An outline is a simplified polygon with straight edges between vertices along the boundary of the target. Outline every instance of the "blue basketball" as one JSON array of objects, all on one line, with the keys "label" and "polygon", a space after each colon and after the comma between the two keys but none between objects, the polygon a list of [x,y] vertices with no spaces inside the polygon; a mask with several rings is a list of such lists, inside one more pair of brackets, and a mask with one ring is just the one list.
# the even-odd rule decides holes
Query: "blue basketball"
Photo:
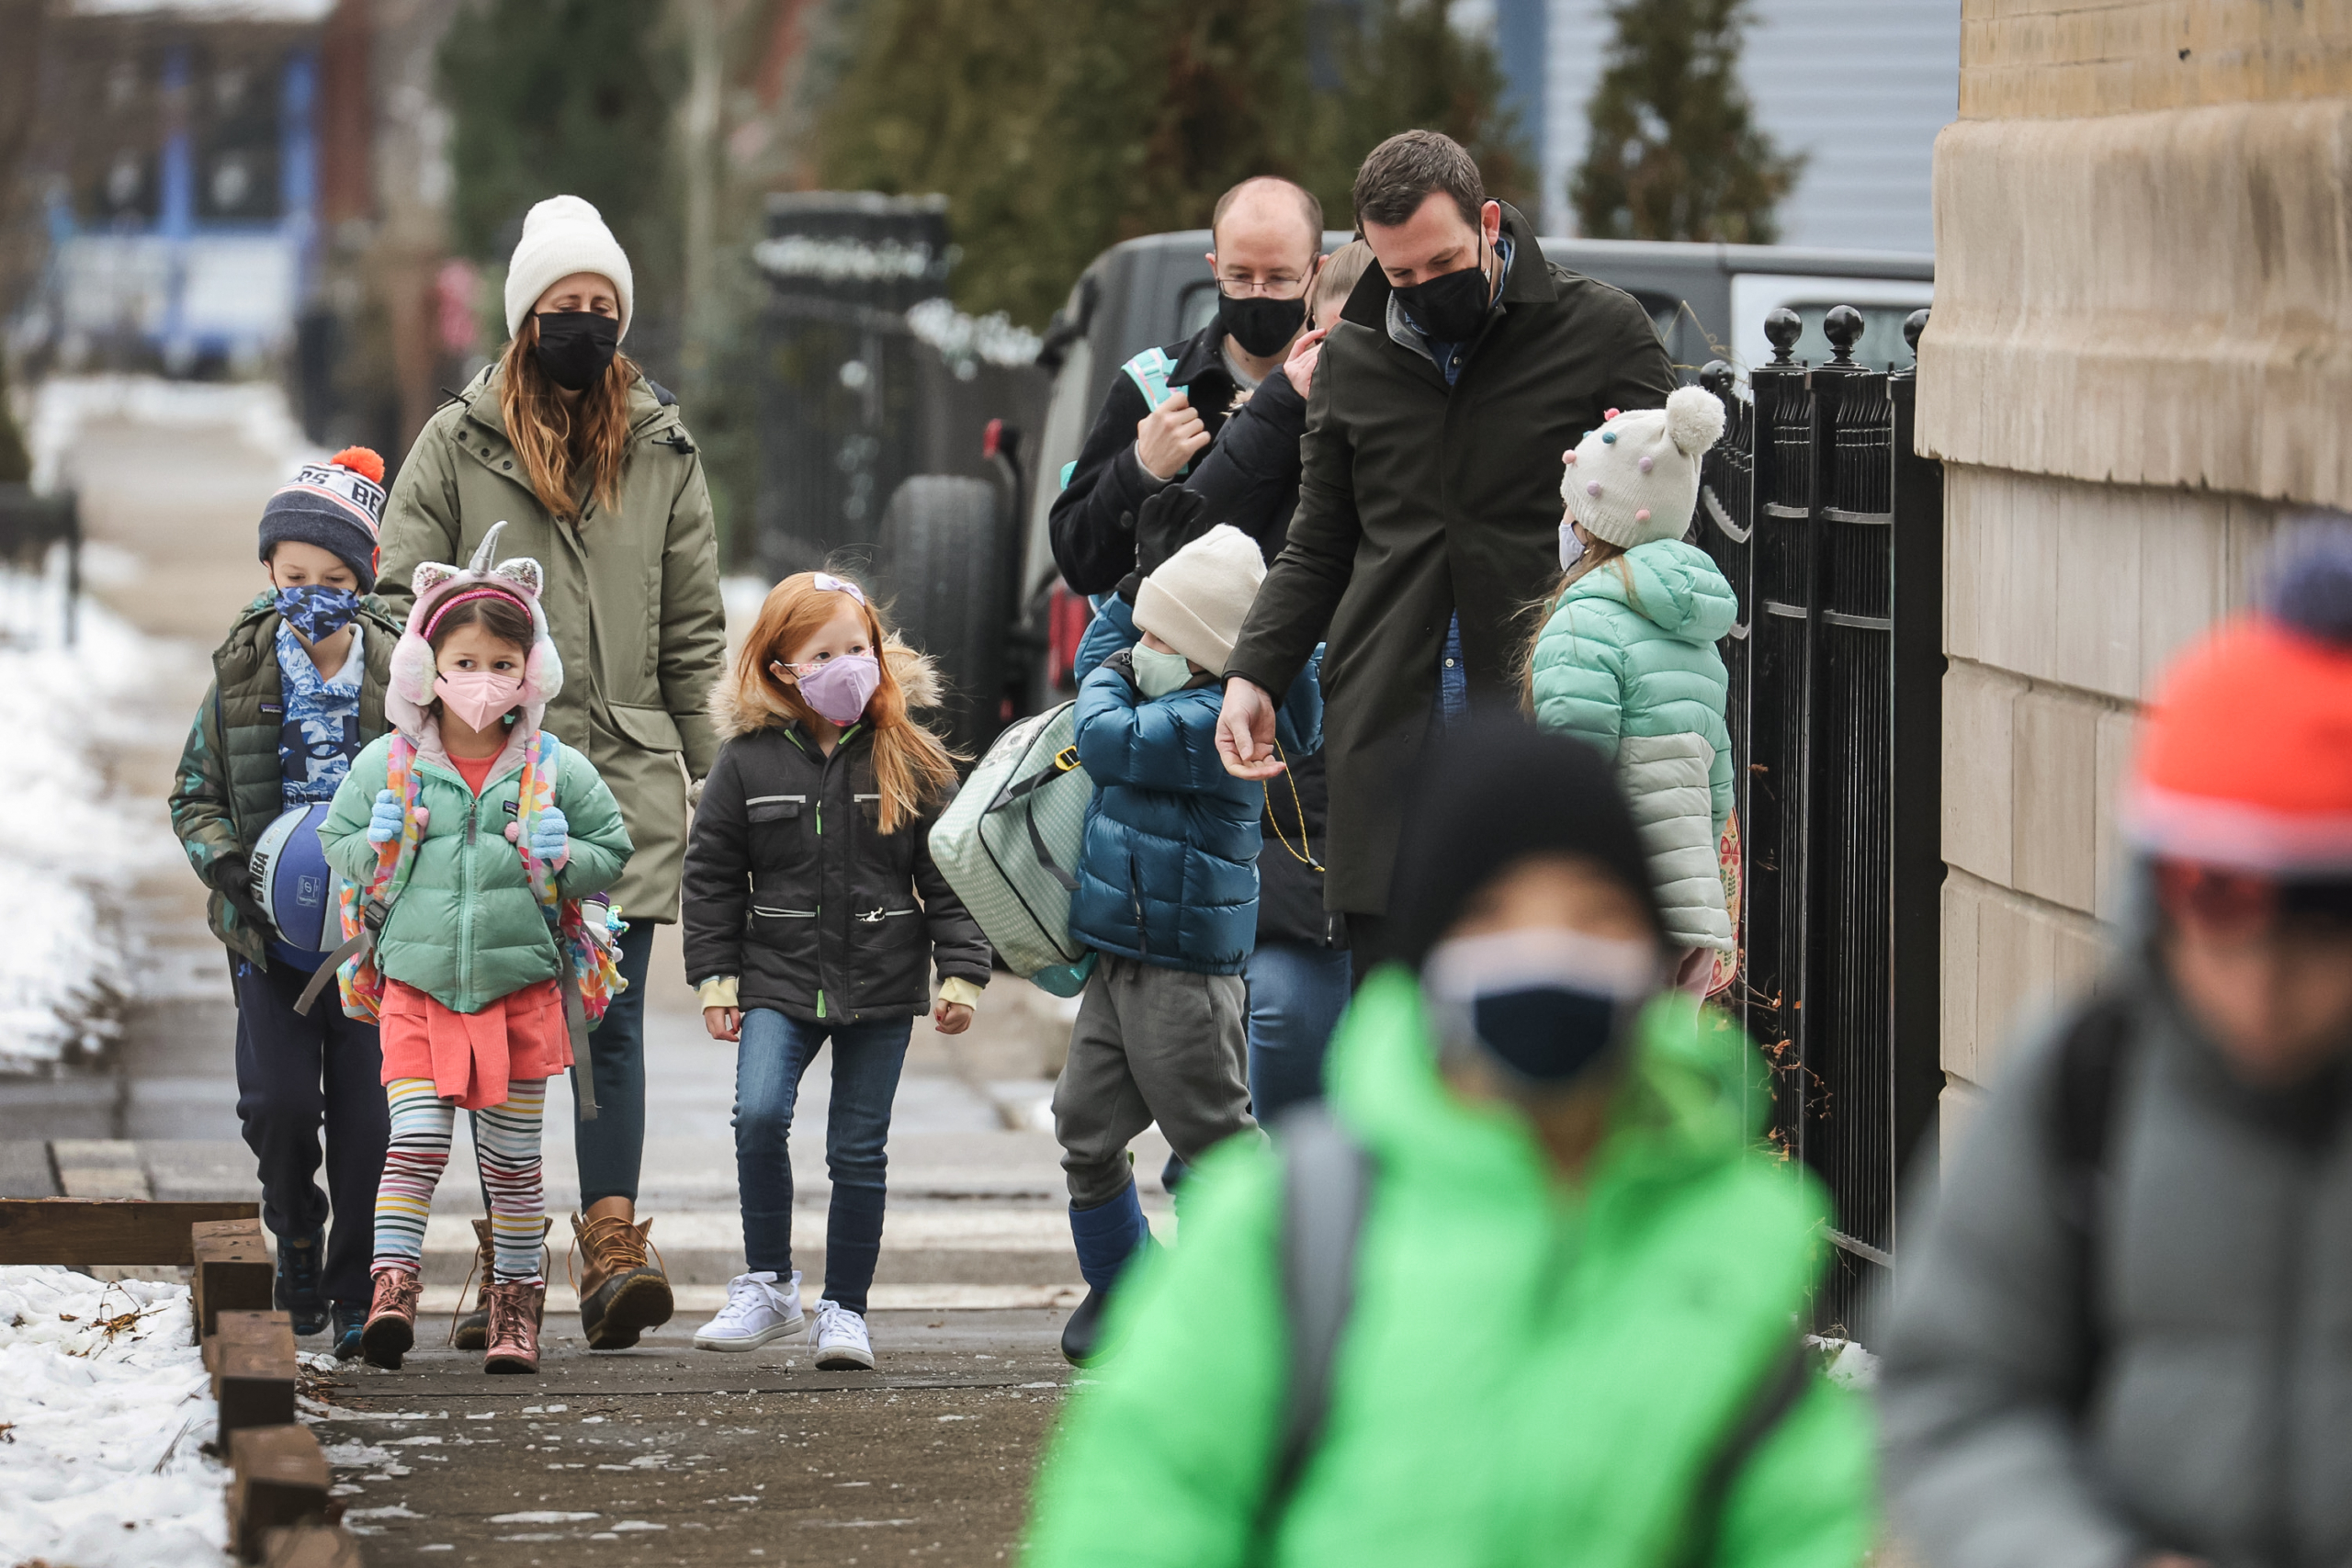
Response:
[{"label": "blue basketball", "polygon": [[335,919],[336,876],[326,862],[318,832],[330,810],[328,802],[289,807],[263,833],[252,858],[255,898],[287,946],[308,952],[326,952],[341,942],[340,927]]}]

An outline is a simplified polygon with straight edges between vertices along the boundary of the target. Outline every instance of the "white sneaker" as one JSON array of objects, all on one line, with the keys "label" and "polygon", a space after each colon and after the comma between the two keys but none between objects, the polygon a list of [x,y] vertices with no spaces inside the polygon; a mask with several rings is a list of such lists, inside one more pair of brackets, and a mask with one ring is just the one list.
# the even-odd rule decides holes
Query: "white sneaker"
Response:
[{"label": "white sneaker", "polygon": [[780,1290],[773,1270],[743,1274],[729,1280],[728,1302],[716,1317],[695,1333],[692,1343],[698,1349],[736,1352],[754,1350],[779,1337],[801,1329],[805,1321],[798,1296],[799,1273],[797,1269]]},{"label": "white sneaker", "polygon": [[809,1327],[809,1337],[817,1348],[815,1365],[823,1370],[875,1369],[875,1361],[867,1327],[862,1315],[828,1298],[820,1298],[815,1306],[815,1317]]}]

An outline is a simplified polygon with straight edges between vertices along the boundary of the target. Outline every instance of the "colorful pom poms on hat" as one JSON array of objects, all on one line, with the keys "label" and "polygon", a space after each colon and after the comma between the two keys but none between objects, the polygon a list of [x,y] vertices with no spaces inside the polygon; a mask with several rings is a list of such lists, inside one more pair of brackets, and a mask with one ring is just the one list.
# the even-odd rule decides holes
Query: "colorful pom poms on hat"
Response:
[{"label": "colorful pom poms on hat", "polygon": [[1577,454],[1571,449],[1564,455],[1564,460],[1566,465],[1572,466],[1577,462]]},{"label": "colorful pom poms on hat", "polygon": [[1651,515],[1650,510],[1646,508],[1640,508],[1634,513],[1635,522],[1647,522]]},{"label": "colorful pom poms on hat", "polygon": [[1621,411],[1615,408],[1611,408],[1604,411],[1604,420],[1613,420],[1620,416]]},{"label": "colorful pom poms on hat", "polygon": [[347,468],[361,475],[373,483],[381,484],[386,469],[384,459],[375,450],[363,446],[350,446],[335,453],[329,460],[331,464]]},{"label": "colorful pom poms on hat", "polygon": [[1618,439],[1617,434],[1613,432],[1604,431],[1600,436],[1604,444],[1613,445]]},{"label": "colorful pom poms on hat", "polygon": [[1653,470],[1654,459],[1646,455],[1638,459],[1638,467],[1641,472],[1647,473]]},{"label": "colorful pom poms on hat", "polygon": [[1601,485],[1597,479],[1587,483],[1586,490],[1589,496],[1597,497],[1601,494]]}]

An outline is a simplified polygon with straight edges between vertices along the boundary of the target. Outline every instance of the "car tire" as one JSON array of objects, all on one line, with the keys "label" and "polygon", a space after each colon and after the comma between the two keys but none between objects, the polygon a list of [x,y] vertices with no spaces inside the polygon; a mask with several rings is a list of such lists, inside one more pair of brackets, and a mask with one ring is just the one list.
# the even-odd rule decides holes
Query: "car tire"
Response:
[{"label": "car tire", "polygon": [[904,480],[894,492],[885,513],[882,534],[884,576],[890,591],[892,621],[908,642],[933,658],[946,687],[945,699],[931,718],[958,750],[978,755],[999,728],[1008,620],[1009,580],[998,487],[981,479],[922,474]]}]

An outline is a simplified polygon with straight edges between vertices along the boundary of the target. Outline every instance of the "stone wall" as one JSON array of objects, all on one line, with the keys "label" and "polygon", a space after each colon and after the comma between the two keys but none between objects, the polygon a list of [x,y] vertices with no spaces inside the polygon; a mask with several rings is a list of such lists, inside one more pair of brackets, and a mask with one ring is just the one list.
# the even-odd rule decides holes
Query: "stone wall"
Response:
[{"label": "stone wall", "polygon": [[2113,808],[2137,705],[2172,652],[2245,598],[2250,569],[2282,510],[2295,503],[2352,504],[2352,445],[2341,433],[2352,398],[2352,0],[1964,0],[1960,118],[1937,147],[1938,301],[1920,351],[1917,446],[1946,462],[1946,556],[1941,1046],[1947,1139],[2028,1024],[2093,977],[2123,884]]}]

